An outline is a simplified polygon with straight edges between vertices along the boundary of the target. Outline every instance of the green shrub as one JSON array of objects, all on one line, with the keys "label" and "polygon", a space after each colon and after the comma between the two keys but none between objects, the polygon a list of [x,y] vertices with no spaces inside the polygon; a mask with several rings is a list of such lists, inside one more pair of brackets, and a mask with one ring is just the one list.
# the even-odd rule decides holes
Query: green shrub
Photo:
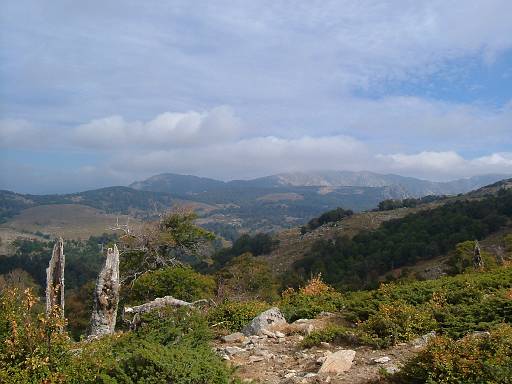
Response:
[{"label": "green shrub", "polygon": [[322,312],[333,312],[342,307],[342,294],[333,290],[313,295],[312,295],[301,292],[292,292],[284,295],[279,304],[279,307],[283,313],[288,322],[292,322],[298,319],[305,318],[313,318]]},{"label": "green shrub", "polygon": [[369,338],[374,340],[375,344],[383,347],[410,340],[415,337],[433,330],[437,328],[437,324],[431,311],[426,308],[415,307],[402,302],[396,302],[392,304],[381,304],[377,313],[371,315],[368,320],[360,325],[360,330],[364,332]]},{"label": "green shrub", "polygon": [[217,296],[223,298],[228,298],[232,300],[262,300],[271,302],[278,297],[277,290],[278,284],[272,273],[269,263],[261,258],[258,258],[249,253],[245,253],[232,259],[221,269],[215,275],[217,282]]},{"label": "green shrub", "polygon": [[256,301],[249,301],[241,302],[227,301],[209,310],[207,316],[209,324],[218,326],[223,329],[234,332],[239,331],[255,317],[270,307],[270,305],[264,302]]},{"label": "green shrub", "polygon": [[301,343],[301,347],[305,348],[309,348],[320,345],[321,342],[335,343],[339,344],[345,342],[352,344],[357,342],[357,338],[354,333],[354,330],[349,329],[343,326],[335,325],[329,325],[323,329],[311,332],[310,334],[305,337]]},{"label": "green shrub", "polygon": [[413,384],[419,383],[458,384],[503,383],[512,383],[512,326],[504,324],[490,331],[490,336],[482,335],[471,335],[456,341],[446,337],[438,337],[432,340],[425,349],[405,365],[401,372],[392,378],[392,382]]},{"label": "green shrub", "polygon": [[211,337],[205,319],[197,312],[186,310],[174,311],[161,311],[144,317],[142,328],[134,332],[121,336],[112,346],[115,362],[106,370],[105,375],[119,383],[153,383],[157,384],[174,383],[229,383],[230,371],[216,354],[212,350],[208,342]]},{"label": "green shrub", "polygon": [[212,297],[215,289],[215,282],[213,278],[196,272],[191,267],[177,266],[153,271],[147,273],[135,280],[132,287],[126,289],[126,300],[133,304],[137,304],[145,302],[161,297],[169,295],[182,300],[191,301]]}]

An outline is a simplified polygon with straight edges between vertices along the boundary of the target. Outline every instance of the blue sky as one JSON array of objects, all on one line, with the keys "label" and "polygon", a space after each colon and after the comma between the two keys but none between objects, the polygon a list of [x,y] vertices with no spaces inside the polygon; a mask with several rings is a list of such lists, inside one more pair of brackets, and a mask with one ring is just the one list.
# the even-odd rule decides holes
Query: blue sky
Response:
[{"label": "blue sky", "polygon": [[187,173],[224,179],[256,177],[272,173],[326,169],[369,170],[443,180],[486,173],[512,173],[512,2],[507,0],[411,1],[143,1],[43,1],[5,0],[0,7],[0,188],[33,193],[74,191],[134,181],[161,172]]}]

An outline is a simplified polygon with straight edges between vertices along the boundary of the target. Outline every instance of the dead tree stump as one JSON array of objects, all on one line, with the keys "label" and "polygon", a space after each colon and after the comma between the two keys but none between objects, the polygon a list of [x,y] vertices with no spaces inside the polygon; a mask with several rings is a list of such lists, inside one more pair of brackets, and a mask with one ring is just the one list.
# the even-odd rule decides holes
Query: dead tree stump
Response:
[{"label": "dead tree stump", "polygon": [[481,254],[481,250],[479,244],[477,240],[475,240],[474,250],[473,261],[473,267],[478,270],[483,268],[484,267],[484,263]]},{"label": "dead tree stump", "polygon": [[119,251],[115,244],[114,247],[107,250],[107,257],[104,266],[99,275],[94,293],[94,305],[91,320],[90,337],[99,337],[114,333],[118,306],[120,285],[119,280]]},{"label": "dead tree stump", "polygon": [[48,268],[46,270],[47,279],[46,292],[46,314],[48,318],[57,311],[62,318],[64,317],[64,306],[65,302],[64,297],[64,280],[65,258],[63,250],[63,239],[59,238],[55,244],[53,249],[52,256],[50,260]]}]

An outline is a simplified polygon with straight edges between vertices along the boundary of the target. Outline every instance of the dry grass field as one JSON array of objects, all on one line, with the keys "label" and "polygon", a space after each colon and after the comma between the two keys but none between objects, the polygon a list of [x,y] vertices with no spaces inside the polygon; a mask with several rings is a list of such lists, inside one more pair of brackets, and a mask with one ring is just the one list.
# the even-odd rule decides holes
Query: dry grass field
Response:
[{"label": "dry grass field", "polygon": [[99,235],[109,231],[109,227],[115,225],[117,218],[120,224],[125,224],[128,219],[132,226],[137,226],[139,222],[134,219],[124,215],[117,215],[107,214],[97,209],[83,205],[71,204],[63,204],[61,205],[43,205],[30,208],[24,210],[19,214],[2,225],[0,233],[11,234],[15,232],[28,232],[32,233],[39,232],[53,236],[61,236],[66,239],[86,239],[92,235]]}]

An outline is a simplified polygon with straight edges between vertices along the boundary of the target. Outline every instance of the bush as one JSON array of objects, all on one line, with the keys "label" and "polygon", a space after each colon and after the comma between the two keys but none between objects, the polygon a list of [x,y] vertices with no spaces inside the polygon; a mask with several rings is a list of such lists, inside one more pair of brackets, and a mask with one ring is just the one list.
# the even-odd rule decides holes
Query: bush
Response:
[{"label": "bush", "polygon": [[278,297],[277,292],[277,288],[278,284],[272,274],[271,269],[267,261],[261,259],[253,256],[248,252],[234,258],[226,264],[226,266],[217,272],[215,276],[217,281],[217,295],[221,298],[228,298],[232,300],[258,300],[273,301]]},{"label": "bush", "polygon": [[512,383],[512,329],[510,325],[503,324],[491,331],[489,335],[471,335],[456,341],[446,337],[438,337],[433,339],[423,351],[405,365],[401,372],[393,377],[392,381],[398,383],[425,383],[456,384],[463,383],[467,384],[488,383]]},{"label": "bush", "polygon": [[211,309],[210,310],[207,315],[208,321],[210,325],[217,325],[226,330],[232,332],[239,331],[255,317],[270,307],[270,305],[266,303],[258,301],[249,301],[241,302],[227,301]]},{"label": "bush", "polygon": [[228,383],[230,379],[230,371],[217,355],[212,350],[209,344],[211,334],[204,316],[197,311],[184,308],[179,310],[165,309],[154,311],[142,317],[143,326],[136,331],[122,335],[111,343],[113,359],[111,364],[103,375],[116,383],[153,383],[157,384],[176,383]]},{"label": "bush", "polygon": [[301,343],[301,348],[309,348],[320,345],[321,342],[337,343],[341,343],[346,342],[352,344],[357,343],[357,338],[353,331],[343,326],[335,325],[330,325],[325,328],[320,330],[314,331],[305,337]]},{"label": "bush", "polygon": [[313,318],[321,312],[333,312],[341,308],[343,296],[321,280],[320,274],[311,278],[304,287],[300,288],[298,292],[291,288],[283,292],[279,306],[287,320],[291,322],[301,318]]},{"label": "bush", "polygon": [[433,316],[432,312],[425,308],[417,307],[401,302],[396,302],[391,304],[381,304],[377,313],[371,315],[365,323],[361,324],[360,329],[368,335],[369,339],[374,340],[375,345],[385,347],[401,342],[408,341],[417,336],[433,330],[437,328],[437,324]]},{"label": "bush", "polygon": [[126,290],[126,300],[133,304],[143,303],[161,297],[169,295],[182,300],[191,301],[212,297],[215,289],[215,282],[212,277],[203,275],[188,267],[176,266],[178,267],[170,267],[146,273],[134,281],[133,286]]}]

